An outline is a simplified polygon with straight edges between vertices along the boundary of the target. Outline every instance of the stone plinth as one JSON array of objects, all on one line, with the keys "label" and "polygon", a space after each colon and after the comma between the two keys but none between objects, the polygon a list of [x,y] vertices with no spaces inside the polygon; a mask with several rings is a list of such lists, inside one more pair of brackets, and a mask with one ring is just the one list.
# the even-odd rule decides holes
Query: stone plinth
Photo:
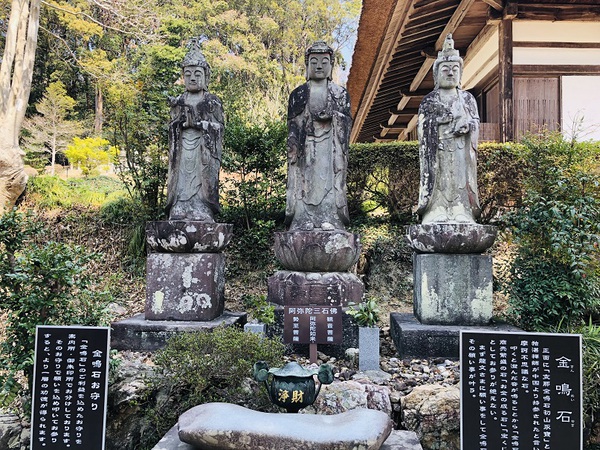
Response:
[{"label": "stone plinth", "polygon": [[195,221],[182,221],[170,220],[168,221],[156,221],[148,222],[146,226],[146,241],[151,251],[155,252],[178,253],[194,253],[217,252],[221,251],[229,243],[232,236],[232,224],[215,223]]},{"label": "stone plinth", "polygon": [[519,328],[503,323],[494,323],[484,326],[458,326],[430,325],[419,323],[412,313],[390,313],[390,334],[400,357],[423,358],[431,358],[442,357],[459,359],[459,336],[461,330],[479,332],[523,332]]},{"label": "stone plinth", "polygon": [[149,253],[147,259],[147,281],[145,317],[150,320],[209,321],[221,315],[224,309],[224,284],[225,256],[221,253]]},{"label": "stone plinth", "polygon": [[274,248],[276,256],[285,269],[304,272],[344,272],[348,270],[357,262],[361,248],[360,239],[358,235],[341,230],[325,231],[299,231],[275,233],[275,243]]},{"label": "stone plinth", "polygon": [[268,298],[270,302],[286,306],[309,305],[346,306],[351,302],[360,303],[365,287],[355,274],[343,272],[312,272],[278,271],[272,276],[268,278]]},{"label": "stone plinth", "polygon": [[407,239],[411,247],[418,253],[472,254],[480,254],[484,252],[494,243],[497,235],[497,228],[490,225],[482,225],[474,223],[433,223],[431,224],[412,225],[407,227]]},{"label": "stone plinth", "polygon": [[247,322],[247,313],[226,312],[211,321],[179,321],[157,320],[146,320],[143,313],[111,324],[111,348],[118,350],[147,351],[155,351],[164,347],[168,339],[178,333],[189,332],[209,332],[213,329],[220,326],[241,326]]},{"label": "stone plinth", "polygon": [[414,269],[414,314],[420,322],[426,324],[449,325],[487,325],[492,317],[492,257],[486,255],[454,254],[415,254],[413,259]]}]

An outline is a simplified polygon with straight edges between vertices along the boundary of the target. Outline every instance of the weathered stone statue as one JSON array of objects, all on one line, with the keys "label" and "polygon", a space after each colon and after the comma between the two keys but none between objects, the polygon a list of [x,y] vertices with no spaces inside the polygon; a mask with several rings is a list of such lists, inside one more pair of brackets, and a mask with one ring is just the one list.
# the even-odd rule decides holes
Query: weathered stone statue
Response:
[{"label": "weathered stone statue", "polygon": [[448,35],[433,67],[435,89],[423,99],[419,109],[418,133],[421,168],[419,201],[417,211],[422,220],[422,224],[407,226],[407,239],[416,253],[413,260],[414,288],[414,314],[422,324],[441,325],[486,325],[492,317],[492,256],[483,254],[494,242],[497,232],[497,227],[475,223],[481,212],[478,198],[476,157],[479,123],[476,101],[471,94],[459,88],[463,62],[454,46],[452,36]]},{"label": "weathered stone statue", "polygon": [[167,211],[170,220],[192,220],[206,222],[214,222],[214,216],[219,210],[218,184],[222,150],[224,122],[223,109],[220,99],[207,91],[210,78],[210,68],[201,51],[197,39],[192,39],[189,51],[182,62],[183,74],[186,92],[176,98],[170,97],[171,111],[171,122],[169,128],[169,137],[170,143]]},{"label": "weathered stone statue", "polygon": [[475,99],[470,93],[460,89],[463,61],[455,47],[452,35],[448,35],[433,67],[435,89],[424,98],[419,109],[419,151],[421,164],[420,197],[417,211],[423,223],[474,223],[480,214],[477,184],[476,154],[479,128],[479,118]]},{"label": "weathered stone statue", "polygon": [[[352,122],[349,96],[346,90],[331,81],[334,50],[324,42],[318,41],[305,51],[307,82],[296,88],[290,95],[288,110],[288,174],[286,215],[287,231],[275,233],[274,252],[283,269],[278,271],[268,279],[268,301],[279,305],[301,307],[313,305],[332,307],[343,307],[352,302],[360,303],[364,290],[363,284],[357,276],[348,272],[357,263],[361,247],[359,236],[345,230],[349,220],[346,190],[346,181],[350,132]],[[351,346],[349,342],[326,341],[330,343]],[[294,341],[300,344],[316,343],[314,341]]]},{"label": "weathered stone statue", "polygon": [[314,229],[328,230],[344,230],[349,221],[346,193],[346,180],[349,136],[351,127],[350,105],[348,92],[331,81],[333,58],[333,49],[320,40],[308,48],[305,54],[308,81],[294,90],[290,95],[288,111],[288,176],[286,217],[290,231],[297,230],[310,231]]}]

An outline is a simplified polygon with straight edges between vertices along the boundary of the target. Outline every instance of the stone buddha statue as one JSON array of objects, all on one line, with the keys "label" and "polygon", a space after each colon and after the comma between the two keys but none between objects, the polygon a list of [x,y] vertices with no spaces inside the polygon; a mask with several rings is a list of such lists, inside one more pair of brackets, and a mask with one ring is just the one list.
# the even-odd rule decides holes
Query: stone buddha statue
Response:
[{"label": "stone buddha statue", "polygon": [[419,152],[421,165],[419,204],[417,210],[423,224],[434,223],[475,223],[481,212],[478,198],[476,156],[479,127],[479,118],[475,98],[468,92],[460,89],[463,62],[454,46],[453,36],[448,35],[433,67],[435,89],[424,98],[419,108],[418,119]]},{"label": "stone buddha statue", "polygon": [[189,49],[182,63],[185,92],[176,98],[170,97],[171,113],[171,121],[169,127],[169,165],[167,211],[170,220],[191,220],[205,222],[214,222],[214,216],[219,210],[218,184],[221,159],[224,124],[223,108],[220,99],[207,91],[211,73],[210,68],[202,53],[197,39],[192,39]]},{"label": "stone buddha statue", "polygon": [[346,181],[349,137],[351,126],[349,95],[345,89],[331,81],[334,50],[323,41],[314,44],[306,50],[305,57],[307,82],[296,88],[290,95],[288,111],[288,171],[286,221],[290,231],[299,230],[304,231],[321,230],[325,231],[344,230],[349,221],[346,193]]}]

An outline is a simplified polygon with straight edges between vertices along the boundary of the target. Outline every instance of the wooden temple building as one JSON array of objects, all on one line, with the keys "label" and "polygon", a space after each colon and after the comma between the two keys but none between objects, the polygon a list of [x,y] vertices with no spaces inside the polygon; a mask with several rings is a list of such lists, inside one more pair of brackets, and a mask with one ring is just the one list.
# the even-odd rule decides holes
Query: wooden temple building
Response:
[{"label": "wooden temple building", "polygon": [[481,122],[480,140],[510,141],[517,140],[527,131],[537,131],[541,127],[571,132],[578,123],[582,130],[580,138],[600,140],[600,0],[364,0],[359,24],[358,35],[347,85],[351,98],[354,123],[351,136],[352,142],[369,142],[416,139],[417,108],[424,95],[433,89],[432,65],[447,34],[451,33],[464,61],[462,88],[470,91],[477,98]]}]

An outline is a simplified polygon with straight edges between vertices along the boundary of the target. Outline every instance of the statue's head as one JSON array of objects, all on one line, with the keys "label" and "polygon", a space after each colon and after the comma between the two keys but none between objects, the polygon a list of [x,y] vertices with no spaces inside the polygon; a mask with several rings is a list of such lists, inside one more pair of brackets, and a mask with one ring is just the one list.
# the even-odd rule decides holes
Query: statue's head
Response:
[{"label": "statue's head", "polygon": [[317,41],[305,51],[306,75],[306,79],[313,80],[325,79],[332,80],[333,59],[334,53],[333,49],[323,41]]},{"label": "statue's head", "polygon": [[193,37],[188,46],[189,49],[181,64],[183,71],[184,83],[187,91],[192,92],[206,91],[209,85],[211,72],[210,67],[201,51],[200,46],[199,39]]},{"label": "statue's head", "polygon": [[438,57],[434,63],[433,68],[433,74],[435,86],[437,88],[449,89],[452,88],[460,87],[463,65],[463,61],[459,54],[458,50],[454,50],[454,42],[451,34],[448,34],[444,42],[442,50],[438,53]]}]

